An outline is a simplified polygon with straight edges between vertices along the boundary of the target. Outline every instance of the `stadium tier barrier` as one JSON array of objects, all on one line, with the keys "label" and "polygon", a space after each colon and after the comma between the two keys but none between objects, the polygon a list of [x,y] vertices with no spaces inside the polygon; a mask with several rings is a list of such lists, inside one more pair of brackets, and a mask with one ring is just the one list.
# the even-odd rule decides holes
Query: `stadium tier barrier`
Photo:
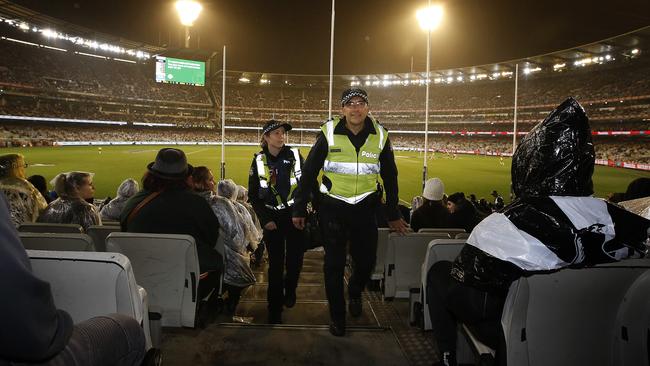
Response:
[{"label": "stadium tier barrier", "polygon": [[149,296],[150,311],[161,315],[161,326],[195,328],[195,318],[198,301],[198,287],[200,272],[196,245],[193,237],[186,235],[113,232],[106,239],[106,252],[122,253],[130,259],[136,279],[140,285],[146,289]]},{"label": "stadium tier barrier", "polygon": [[121,254],[113,253],[81,252],[26,250],[30,259],[33,272],[38,277],[49,283],[56,307],[69,313],[75,324],[93,317],[115,313],[131,316],[144,327],[146,341],[146,349],[152,348],[152,343],[148,318],[147,295],[143,288],[137,285],[129,259]]},{"label": "stadium tier barrier", "polygon": [[96,250],[93,241],[89,235],[78,233],[56,233],[46,232],[42,233],[26,232],[19,232],[20,239],[25,249],[37,250],[60,251],[76,251],[95,252]]}]

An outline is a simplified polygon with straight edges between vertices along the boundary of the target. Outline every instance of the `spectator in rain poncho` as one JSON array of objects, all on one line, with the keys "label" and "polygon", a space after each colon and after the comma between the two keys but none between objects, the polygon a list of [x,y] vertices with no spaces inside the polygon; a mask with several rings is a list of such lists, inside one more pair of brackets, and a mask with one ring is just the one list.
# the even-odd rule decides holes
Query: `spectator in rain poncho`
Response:
[{"label": "spectator in rain poncho", "polygon": [[47,202],[37,189],[29,182],[25,178],[25,169],[27,166],[23,156],[19,154],[7,154],[0,157],[0,189],[5,193],[10,210],[11,220],[16,227],[25,222],[30,223],[36,221],[39,214],[47,206]]},{"label": "spectator in rain poncho", "polygon": [[232,201],[225,197],[221,197],[216,194],[214,176],[208,168],[203,166],[194,168],[192,175],[194,190],[207,201],[220,222],[222,232],[220,236],[224,243],[225,263],[224,281],[225,285],[225,290],[228,294],[226,301],[226,308],[231,313],[235,312],[242,290],[256,281],[249,264],[250,258],[247,247],[248,245],[244,222]]},{"label": "spectator in rain poncho", "polygon": [[248,201],[248,191],[243,185],[238,185],[237,196],[236,201],[243,205],[248,211],[252,219],[256,229],[261,239],[263,232],[259,219],[252,206]]},{"label": "spectator in rain poncho", "polygon": [[262,235],[256,226],[250,214],[244,205],[236,201],[238,193],[238,188],[234,181],[228,179],[218,182],[217,191],[219,196],[230,199],[243,221],[246,233],[246,238],[251,249],[254,250],[257,248],[257,244],[261,239]]},{"label": "spectator in rain poncho", "polygon": [[85,200],[93,197],[95,189],[93,183],[93,174],[85,172],[71,172],[58,174],[51,182],[58,197],[57,199],[51,202],[36,221],[46,223],[79,224],[86,230],[92,225],[101,225],[101,220],[97,208],[93,205],[86,202]]},{"label": "spectator in rain poncho", "polygon": [[101,208],[100,213],[102,220],[106,220],[119,221],[121,213],[127,201],[139,191],[139,185],[137,181],[131,178],[128,178],[121,183],[117,190],[117,197]]},{"label": "spectator in rain poncho", "polygon": [[479,340],[496,350],[497,364],[505,364],[505,346],[501,325],[501,316],[508,290],[512,282],[522,276],[569,267],[581,267],[646,255],[650,221],[614,205],[592,196],[595,155],[588,120],[583,108],[572,98],[568,98],[522,139],[513,156],[511,172],[513,187],[516,199],[507,206],[487,217],[476,226],[454,262],[444,261],[436,262],[428,273],[427,284],[427,296],[435,339],[444,365],[455,365],[457,321],[467,325]]}]

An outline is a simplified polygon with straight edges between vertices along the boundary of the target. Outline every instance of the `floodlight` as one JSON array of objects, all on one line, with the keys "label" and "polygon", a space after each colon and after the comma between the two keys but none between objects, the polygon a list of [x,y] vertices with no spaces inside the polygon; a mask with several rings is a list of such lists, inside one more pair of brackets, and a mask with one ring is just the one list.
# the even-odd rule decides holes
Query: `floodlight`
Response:
[{"label": "floodlight", "polygon": [[420,25],[421,29],[430,31],[434,30],[438,27],[442,20],[443,12],[443,7],[440,5],[435,5],[420,9],[416,12],[416,16]]},{"label": "floodlight", "polygon": [[636,49],[632,49],[631,52],[634,56],[635,55],[639,53],[639,50],[635,48]]},{"label": "floodlight", "polygon": [[175,3],[176,10],[178,11],[181,23],[185,26],[192,26],[194,22],[198,17],[202,9],[202,5],[195,1],[189,0],[180,0]]}]

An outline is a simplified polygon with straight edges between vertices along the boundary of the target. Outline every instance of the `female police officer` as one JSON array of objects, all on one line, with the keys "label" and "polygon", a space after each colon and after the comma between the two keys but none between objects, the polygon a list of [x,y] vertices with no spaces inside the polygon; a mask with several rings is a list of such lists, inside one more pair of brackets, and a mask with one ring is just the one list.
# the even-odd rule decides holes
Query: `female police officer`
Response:
[{"label": "female police officer", "polygon": [[[296,289],[303,261],[304,247],[304,232],[296,229],[292,223],[292,213],[293,197],[300,177],[303,160],[297,148],[290,148],[284,144],[286,132],[292,129],[291,124],[270,120],[264,125],[261,143],[262,149],[253,159],[249,175],[248,196],[264,230],[264,237],[269,257],[267,298],[270,324],[282,323],[281,314],[284,306],[293,307],[296,301]],[[284,273],[286,261],[286,276]]]}]

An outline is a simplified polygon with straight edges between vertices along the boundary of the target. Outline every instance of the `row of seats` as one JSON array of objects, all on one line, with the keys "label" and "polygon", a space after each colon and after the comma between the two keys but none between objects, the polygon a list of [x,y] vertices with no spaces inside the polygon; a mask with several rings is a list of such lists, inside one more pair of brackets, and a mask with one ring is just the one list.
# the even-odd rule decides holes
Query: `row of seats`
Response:
[{"label": "row of seats", "polygon": [[[578,269],[566,269],[552,273],[538,274],[520,278],[511,285],[506,301],[501,321],[506,341],[507,363],[511,365],[650,365],[650,259],[636,259]],[[420,294],[419,299],[422,306],[413,306],[414,311],[422,310],[424,330],[432,329],[426,298],[426,279],[428,271],[435,262],[443,260],[453,261],[465,244],[465,240],[435,239],[428,244],[421,270]],[[460,326],[459,331],[459,342],[458,361],[473,363],[482,357],[495,354],[492,350],[475,339],[466,326]],[[463,345],[468,343],[472,349],[463,351]]]},{"label": "row of seats", "polygon": [[[59,307],[70,311],[76,321],[87,319],[93,314],[104,314],[109,310],[126,313],[139,320],[145,319],[149,330],[149,320],[156,320],[151,326],[150,344],[159,345],[160,327],[194,327],[198,302],[198,284],[200,275],[198,257],[194,239],[188,235],[133,233],[119,232],[119,227],[113,227],[101,244],[97,241],[93,242],[89,235],[77,232],[67,233],[35,233],[21,232],[20,236],[33,261],[39,261],[37,275],[52,284],[56,294],[55,302]],[[223,240],[217,242],[217,250],[224,256]],[[140,288],[140,300],[136,297],[133,288]],[[126,312],[126,304],[130,304],[134,311]],[[106,290],[107,283],[113,283],[113,290]],[[92,249],[104,248],[107,252],[97,252]],[[139,307],[135,305],[138,301],[143,305]],[[100,302],[106,306],[97,306]]]}]

